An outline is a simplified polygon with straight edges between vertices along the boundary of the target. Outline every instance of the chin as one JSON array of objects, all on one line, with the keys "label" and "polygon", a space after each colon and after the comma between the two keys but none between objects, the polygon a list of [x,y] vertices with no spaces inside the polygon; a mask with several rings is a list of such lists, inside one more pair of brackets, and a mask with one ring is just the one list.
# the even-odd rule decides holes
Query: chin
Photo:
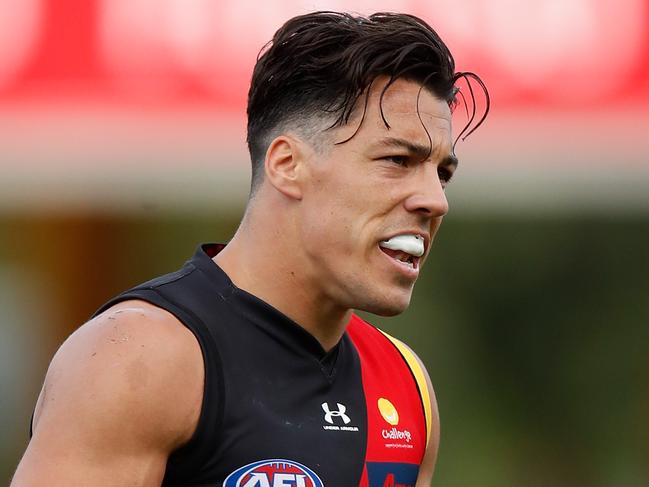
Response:
[{"label": "chin", "polygon": [[407,296],[395,296],[385,299],[378,299],[369,303],[366,302],[364,306],[363,305],[356,308],[379,316],[389,317],[395,316],[404,312],[409,307],[411,296],[409,292]]}]

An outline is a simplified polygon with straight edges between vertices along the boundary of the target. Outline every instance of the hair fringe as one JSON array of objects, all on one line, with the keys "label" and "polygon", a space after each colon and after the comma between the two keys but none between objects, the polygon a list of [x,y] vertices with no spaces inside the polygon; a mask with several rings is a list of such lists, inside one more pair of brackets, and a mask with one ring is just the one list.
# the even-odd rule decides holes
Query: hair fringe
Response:
[{"label": "hair fringe", "polygon": [[[332,118],[329,129],[349,123],[361,97],[365,94],[361,123],[366,117],[369,89],[380,75],[390,77],[380,96],[381,117],[387,128],[391,127],[383,111],[383,99],[388,88],[399,78],[416,82],[435,96],[447,102],[453,111],[459,103],[458,97],[464,105],[468,120],[453,143],[453,150],[459,140],[464,140],[485,122],[491,103],[487,87],[477,75],[471,72],[455,72],[455,62],[451,53],[437,33],[423,20],[413,15],[381,12],[366,17],[328,11],[321,11],[298,16],[288,20],[259,51],[248,95],[248,131],[247,140],[253,165],[253,185],[262,163],[271,136],[280,128],[291,122]],[[473,82],[482,89],[485,100],[485,111],[479,116]],[[461,80],[467,84],[468,95],[456,86]],[[352,137],[359,131],[358,126]]]}]

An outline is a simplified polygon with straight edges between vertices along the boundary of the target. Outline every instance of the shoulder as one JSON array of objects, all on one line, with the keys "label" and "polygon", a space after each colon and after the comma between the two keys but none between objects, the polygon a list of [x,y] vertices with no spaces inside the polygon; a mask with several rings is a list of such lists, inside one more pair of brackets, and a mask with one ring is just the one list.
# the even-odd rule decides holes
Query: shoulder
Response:
[{"label": "shoulder", "polygon": [[437,402],[431,379],[424,363],[411,347],[402,341],[384,332],[382,332],[395,346],[399,351],[412,372],[421,394],[429,433],[429,444],[439,442],[439,418]]},{"label": "shoulder", "polygon": [[203,393],[204,367],[200,348],[192,333],[168,312],[145,302],[132,300],[120,303],[110,308],[83,325],[68,338],[56,353],[50,365],[34,416],[34,436],[63,424],[72,430],[83,427],[88,434],[109,435],[130,430],[144,441],[156,443],[170,451],[189,440],[198,421]]},{"label": "shoulder", "polygon": [[438,407],[436,398],[429,374],[423,362],[413,350],[402,341],[396,338],[366,322],[356,315],[353,315],[348,328],[352,340],[359,349],[374,357],[373,365],[391,366],[383,351],[387,349],[396,349],[395,353],[400,363],[405,363],[416,383],[424,413],[428,438],[425,454],[421,464],[417,487],[428,486],[434,470],[440,438],[440,425]]},{"label": "shoulder", "polygon": [[423,362],[415,352],[406,344],[400,340],[389,335],[385,334],[387,338],[393,342],[404,358],[412,372],[418,385],[424,410],[428,434],[428,438],[426,450],[423,460],[421,464],[416,487],[430,486],[436,462],[440,439],[440,423],[438,405],[430,376]]},{"label": "shoulder", "polygon": [[394,353],[400,363],[405,363],[415,381],[421,397],[426,421],[426,426],[429,433],[429,443],[438,441],[439,435],[439,418],[436,398],[429,374],[423,362],[415,352],[407,344],[363,320],[358,316],[353,314],[348,327],[349,335],[358,349],[373,357],[384,364],[387,358],[383,351],[387,349],[397,349]]}]

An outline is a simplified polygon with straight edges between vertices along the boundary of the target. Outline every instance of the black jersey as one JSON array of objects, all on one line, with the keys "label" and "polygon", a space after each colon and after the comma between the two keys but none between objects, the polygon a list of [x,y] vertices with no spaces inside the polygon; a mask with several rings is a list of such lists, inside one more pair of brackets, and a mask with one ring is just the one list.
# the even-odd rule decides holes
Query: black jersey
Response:
[{"label": "black jersey", "polygon": [[235,286],[211,258],[224,246],[209,244],[200,247],[194,256],[178,271],[155,279],[123,293],[104,305],[97,314],[126,299],[141,299],[169,311],[194,333],[202,350],[205,367],[205,380],[202,410],[196,431],[190,442],[169,456],[163,486],[288,487],[353,487],[414,486],[430,431],[429,405],[421,371],[401,345],[355,316],[337,346],[327,353],[312,335],[270,305]]}]

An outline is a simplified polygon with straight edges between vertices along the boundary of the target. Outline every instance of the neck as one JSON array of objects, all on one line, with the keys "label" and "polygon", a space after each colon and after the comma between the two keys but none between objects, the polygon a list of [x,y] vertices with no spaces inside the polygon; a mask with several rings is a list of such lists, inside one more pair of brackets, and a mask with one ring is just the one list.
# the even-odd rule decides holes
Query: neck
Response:
[{"label": "neck", "polygon": [[296,241],[290,238],[290,226],[283,222],[276,222],[269,218],[257,218],[247,215],[231,241],[214,259],[236,286],[252,294],[266,302],[290,318],[314,336],[327,352],[334,347],[341,338],[351,315],[351,310],[342,308],[324,294],[318,280],[310,277],[307,264],[300,257],[300,251],[290,244]]}]

